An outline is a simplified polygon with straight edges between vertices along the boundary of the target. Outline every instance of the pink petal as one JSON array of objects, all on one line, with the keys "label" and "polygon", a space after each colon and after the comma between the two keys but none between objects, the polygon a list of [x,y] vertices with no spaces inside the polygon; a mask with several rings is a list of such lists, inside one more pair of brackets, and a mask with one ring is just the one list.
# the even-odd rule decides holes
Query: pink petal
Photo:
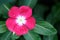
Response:
[{"label": "pink petal", "polygon": [[34,18],[35,17],[29,17],[31,18],[27,19],[27,21],[25,25],[31,30],[35,27],[36,22]]},{"label": "pink petal", "polygon": [[8,13],[9,17],[13,17],[14,19],[18,14],[19,16],[19,9],[18,11],[19,8],[15,6],[13,6],[9,11]]},{"label": "pink petal", "polygon": [[21,35],[27,34],[28,32],[28,30],[26,26],[21,26],[15,25],[14,32],[15,30],[16,35],[20,36]]},{"label": "pink petal", "polygon": [[27,18],[31,16],[32,14],[32,8],[31,8],[28,6],[22,6],[19,8],[20,14],[21,15],[22,15],[26,17]]},{"label": "pink petal", "polygon": [[6,25],[9,31],[10,30],[12,33],[15,25],[15,19],[9,18],[8,18],[6,22]]}]

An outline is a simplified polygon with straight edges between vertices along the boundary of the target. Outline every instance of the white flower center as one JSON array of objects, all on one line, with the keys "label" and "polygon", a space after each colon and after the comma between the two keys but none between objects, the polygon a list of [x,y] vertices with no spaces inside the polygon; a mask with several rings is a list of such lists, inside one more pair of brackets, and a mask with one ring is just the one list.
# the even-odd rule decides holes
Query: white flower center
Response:
[{"label": "white flower center", "polygon": [[20,26],[21,26],[26,23],[26,18],[23,16],[18,16],[16,19],[16,23]]}]

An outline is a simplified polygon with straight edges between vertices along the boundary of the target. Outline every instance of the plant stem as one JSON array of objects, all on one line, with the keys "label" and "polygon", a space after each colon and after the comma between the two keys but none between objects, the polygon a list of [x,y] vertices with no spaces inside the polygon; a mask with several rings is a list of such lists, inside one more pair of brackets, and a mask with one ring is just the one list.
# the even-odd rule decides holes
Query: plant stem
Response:
[{"label": "plant stem", "polygon": [[4,4],[3,5],[9,12],[9,8]]}]

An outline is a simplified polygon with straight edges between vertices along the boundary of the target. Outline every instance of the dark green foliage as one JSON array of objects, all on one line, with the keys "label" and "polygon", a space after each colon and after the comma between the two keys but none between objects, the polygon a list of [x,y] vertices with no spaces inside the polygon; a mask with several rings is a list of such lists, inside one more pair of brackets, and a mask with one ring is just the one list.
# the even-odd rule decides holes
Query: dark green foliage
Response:
[{"label": "dark green foliage", "polygon": [[[60,35],[60,0],[0,0],[0,40],[58,40],[58,35]],[[17,6],[18,7],[23,5],[30,6],[31,7],[33,11],[32,15],[35,17],[36,21],[36,25],[34,29],[30,31],[26,34],[21,36],[17,36],[15,33],[13,36],[13,33],[9,31],[8,30],[6,27],[5,22],[8,17],[8,10],[13,6]]]}]

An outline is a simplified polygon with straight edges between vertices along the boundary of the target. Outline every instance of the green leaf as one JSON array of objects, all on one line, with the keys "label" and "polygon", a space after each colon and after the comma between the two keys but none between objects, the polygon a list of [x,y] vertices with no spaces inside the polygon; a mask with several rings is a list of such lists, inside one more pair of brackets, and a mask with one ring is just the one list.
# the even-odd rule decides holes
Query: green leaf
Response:
[{"label": "green leaf", "polygon": [[52,7],[52,11],[50,13],[47,17],[46,20],[52,24],[54,25],[54,23],[57,23],[55,22],[60,21],[60,3],[58,3]]},{"label": "green leaf", "polygon": [[0,7],[0,16],[1,14],[4,18],[8,18],[8,11],[9,9],[12,5],[8,3],[6,4],[2,4]]},{"label": "green leaf", "polygon": [[0,39],[1,40],[10,40],[11,32],[8,32],[4,33]]},{"label": "green leaf", "polygon": [[39,34],[46,35],[53,35],[57,33],[56,29],[49,23],[45,21],[38,21],[40,22],[36,24],[36,26],[33,31]]},{"label": "green leaf", "polygon": [[30,7],[34,8],[35,4],[36,6],[37,0],[19,0],[19,4],[18,2],[19,7],[21,5],[31,6]]},{"label": "green leaf", "polygon": [[40,36],[32,31],[31,31],[29,32],[27,33],[29,34],[24,35],[24,38],[27,40],[41,40]]},{"label": "green leaf", "polygon": [[20,37],[15,34],[12,34],[11,37],[12,40],[18,39]]},{"label": "green leaf", "polygon": [[7,31],[6,26],[4,21],[0,21],[0,33],[3,33]]},{"label": "green leaf", "polygon": [[15,40],[19,38],[19,36],[18,36],[14,34],[14,36],[10,31],[6,31],[8,32],[3,33],[0,38],[0,40]]}]

